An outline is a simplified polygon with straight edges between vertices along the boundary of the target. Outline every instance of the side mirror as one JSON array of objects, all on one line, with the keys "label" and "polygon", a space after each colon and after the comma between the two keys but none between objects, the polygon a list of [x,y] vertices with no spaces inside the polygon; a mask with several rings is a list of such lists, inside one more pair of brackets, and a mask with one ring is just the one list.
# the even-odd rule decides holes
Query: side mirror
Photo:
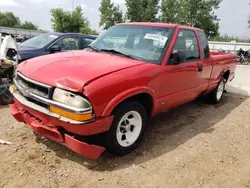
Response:
[{"label": "side mirror", "polygon": [[168,64],[175,65],[182,63],[186,61],[186,53],[184,51],[180,51],[174,50],[172,53],[168,62]]},{"label": "side mirror", "polygon": [[62,48],[59,46],[53,46],[49,48],[49,50],[51,53],[60,52],[62,51]]}]

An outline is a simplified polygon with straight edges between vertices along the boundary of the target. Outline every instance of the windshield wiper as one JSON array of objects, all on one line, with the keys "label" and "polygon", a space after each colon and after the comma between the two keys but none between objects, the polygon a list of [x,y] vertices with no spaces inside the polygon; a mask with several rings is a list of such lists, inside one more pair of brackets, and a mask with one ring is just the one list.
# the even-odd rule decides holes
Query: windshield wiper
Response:
[{"label": "windshield wiper", "polygon": [[126,57],[136,60],[141,60],[138,58],[136,58],[132,56],[118,51],[114,49],[100,49],[101,52],[107,52],[116,54],[121,55],[125,57]]},{"label": "windshield wiper", "polygon": [[94,46],[90,45],[86,46],[93,50],[97,52],[100,52],[100,49],[99,49]]}]

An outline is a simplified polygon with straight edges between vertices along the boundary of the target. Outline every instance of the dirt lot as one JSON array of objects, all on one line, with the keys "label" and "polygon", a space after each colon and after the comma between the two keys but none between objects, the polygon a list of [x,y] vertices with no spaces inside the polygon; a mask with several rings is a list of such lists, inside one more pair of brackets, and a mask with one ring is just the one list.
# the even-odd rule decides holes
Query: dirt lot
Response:
[{"label": "dirt lot", "polygon": [[185,105],[158,116],[150,121],[148,130],[142,143],[137,151],[124,157],[114,157],[106,152],[97,162],[82,158],[60,145],[44,139],[36,139],[31,130],[21,123],[17,123],[9,114],[9,108],[0,107],[0,139],[10,141],[14,143],[13,145],[0,145],[0,187],[30,187],[34,188],[45,187],[84,187],[88,188],[93,187],[127,187],[131,188],[136,187],[150,188],[171,187],[175,188],[180,187],[210,187],[214,188],[219,187],[233,188],[250,187],[250,100],[249,98],[227,94],[221,104],[216,106],[207,105],[200,101],[196,101]]}]

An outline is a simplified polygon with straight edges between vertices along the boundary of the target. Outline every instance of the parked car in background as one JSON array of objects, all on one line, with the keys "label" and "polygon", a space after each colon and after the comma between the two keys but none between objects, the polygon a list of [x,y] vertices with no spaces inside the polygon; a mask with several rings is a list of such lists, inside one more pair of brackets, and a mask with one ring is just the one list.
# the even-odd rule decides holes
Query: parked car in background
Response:
[{"label": "parked car in background", "polygon": [[19,35],[16,37],[16,43],[19,45],[27,40],[31,39],[32,37],[31,36]]},{"label": "parked car in background", "polygon": [[14,58],[17,56],[18,48],[15,40],[13,35],[6,33],[0,33],[0,105],[7,105],[13,103],[13,98],[10,93],[8,89],[8,88],[12,83],[14,75],[14,73],[17,62],[11,61],[17,58]]},{"label": "parked car in background", "polygon": [[[193,100],[201,96],[207,96],[210,102],[216,104],[222,100],[225,84],[234,78],[237,58],[237,54],[220,54],[214,55],[210,54],[209,47],[206,35],[201,29],[164,23],[127,23],[114,26],[95,40],[86,50],[50,55],[32,59],[18,65],[14,84],[11,88],[16,103],[10,105],[12,115],[19,121],[25,123],[38,134],[57,142],[84,156],[95,159],[106,149],[117,155],[124,155],[134,150],[141,139],[149,118],[159,113]],[[97,143],[98,139],[88,139],[94,135],[99,135],[102,141]]]},{"label": "parked car in background", "polygon": [[85,48],[97,38],[96,36],[80,34],[70,33],[45,33],[25,41],[19,45],[19,55],[20,53],[19,62],[20,63],[28,59],[44,55],[52,54],[53,53],[67,51],[76,50],[80,50]]}]

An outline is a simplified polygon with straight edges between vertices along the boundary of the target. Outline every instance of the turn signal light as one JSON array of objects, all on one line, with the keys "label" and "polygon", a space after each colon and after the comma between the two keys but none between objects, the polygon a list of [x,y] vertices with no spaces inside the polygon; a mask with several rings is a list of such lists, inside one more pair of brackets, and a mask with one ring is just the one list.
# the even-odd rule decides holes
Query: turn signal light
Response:
[{"label": "turn signal light", "polygon": [[75,114],[71,112],[65,110],[52,106],[49,107],[49,108],[51,112],[55,113],[64,117],[77,121],[83,121],[81,122],[91,120],[95,117],[94,116],[92,113],[84,114]]}]

